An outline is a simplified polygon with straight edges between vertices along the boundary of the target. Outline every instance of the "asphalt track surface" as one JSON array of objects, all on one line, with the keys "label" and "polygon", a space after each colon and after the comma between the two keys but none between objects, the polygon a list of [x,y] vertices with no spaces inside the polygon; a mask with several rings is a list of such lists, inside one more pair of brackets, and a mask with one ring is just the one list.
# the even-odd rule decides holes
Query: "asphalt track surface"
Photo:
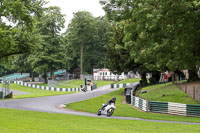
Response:
[{"label": "asphalt track surface", "polygon": [[25,92],[14,90],[10,90],[12,91],[14,95],[19,95],[32,94],[30,93]]},{"label": "asphalt track surface", "polygon": [[134,120],[147,121],[152,122],[171,123],[187,124],[194,125],[200,125],[200,123],[183,122],[173,121],[155,120],[143,119],[131,117],[122,117],[114,116],[108,117],[103,115],[101,116],[97,116],[96,114],[70,110],[62,108],[61,105],[66,104],[72,103],[89,99],[106,94],[118,90],[116,89],[110,89],[110,85],[106,85],[108,86],[99,87],[98,89],[88,92],[80,92],[71,94],[52,96],[42,97],[34,98],[18,99],[4,100],[0,100],[0,108],[16,109],[23,110],[37,111],[41,112],[56,113],[68,114],[84,116],[102,118],[111,119],[115,119]]}]

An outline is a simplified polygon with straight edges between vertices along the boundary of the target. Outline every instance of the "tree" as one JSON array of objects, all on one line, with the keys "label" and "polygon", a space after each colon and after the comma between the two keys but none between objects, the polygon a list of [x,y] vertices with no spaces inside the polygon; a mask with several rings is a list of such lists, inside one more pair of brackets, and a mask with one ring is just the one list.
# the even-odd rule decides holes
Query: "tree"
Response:
[{"label": "tree", "polygon": [[[74,14],[74,17],[69,25],[67,32],[68,44],[69,45],[72,47],[74,54],[78,55],[76,56],[80,55],[80,74],[83,74],[83,58],[84,54],[88,47],[91,43],[91,39],[88,38],[92,38],[92,31],[94,26],[92,26],[94,20],[90,13],[88,12],[82,11],[84,12],[78,12]],[[80,54],[77,53],[77,51],[80,51]]]},{"label": "tree", "polygon": [[38,19],[38,23],[36,25],[36,32],[40,34],[42,38],[42,40],[39,47],[33,51],[29,58],[29,62],[31,62],[31,66],[33,66],[35,71],[39,73],[43,73],[44,79],[45,77],[45,82],[47,82],[46,77],[47,79],[47,72],[50,71],[50,78],[53,79],[54,79],[54,70],[59,67],[63,65],[62,58],[64,57],[63,50],[61,44],[61,38],[60,31],[64,26],[64,16],[61,14],[60,9],[61,8],[55,7],[48,7],[44,12],[42,17]]},{"label": "tree", "polygon": [[[137,37],[131,35],[135,34],[136,36],[137,34],[132,28],[131,30],[127,27],[131,25],[130,21],[129,20],[132,14],[131,7],[131,1],[116,0],[104,1],[102,0],[101,3],[104,7],[104,9],[108,18],[112,24],[115,30],[114,31],[114,37],[112,38],[108,48],[109,50],[107,51],[112,51],[112,53],[108,53],[107,56],[108,60],[108,68],[112,70],[114,73],[118,73],[132,71],[136,72],[137,71],[141,74],[142,82],[144,86],[147,84],[146,73],[149,72],[149,71],[143,62],[139,62],[134,58],[132,49],[133,49],[128,38],[130,36],[135,38]],[[128,33],[128,30],[132,31],[132,34]]]},{"label": "tree", "polygon": [[112,28],[110,24],[106,18],[104,17],[98,17],[93,19],[95,19],[95,20],[93,25],[95,26],[93,32],[93,38],[88,38],[91,39],[91,47],[89,47],[87,51],[89,51],[85,53],[85,62],[88,62],[84,64],[84,71],[90,73],[94,72],[93,71],[93,68],[104,68],[106,63],[106,56],[107,50],[106,48],[111,36],[112,36],[113,33]]},{"label": "tree", "polygon": [[72,59],[68,62],[68,66],[69,71],[73,71],[74,68],[80,67],[81,74],[86,73],[92,73],[94,67],[95,68],[99,68],[104,67],[106,49],[105,46],[107,43],[111,34],[111,26],[107,20],[103,17],[98,17],[96,18],[92,16],[89,12],[81,11],[83,12],[78,12],[74,14],[74,17],[69,25],[69,26],[65,34],[64,34],[66,51],[67,51],[68,56]]},{"label": "tree", "polygon": [[21,0],[1,0],[0,3],[0,38],[2,38],[0,44],[0,58],[5,58],[11,55],[19,54],[27,52],[30,50],[30,47],[33,47],[30,42],[32,37],[31,36],[32,28],[34,20],[33,21],[33,16],[40,16],[41,13],[43,9],[42,6],[46,3],[42,0],[25,0],[27,1]]},{"label": "tree", "polygon": [[[181,0],[176,1],[170,0],[166,1],[162,0],[161,1],[149,0],[132,1],[114,0],[110,0],[106,1],[102,0],[101,2],[103,5],[109,19],[113,22],[118,23],[122,21],[126,22],[125,23],[125,31],[124,42],[127,47],[131,48],[130,53],[134,59],[136,63],[142,63],[144,67],[149,70],[153,70],[164,71],[167,69],[172,70],[178,70],[189,69],[194,74],[199,61],[198,51],[199,49],[199,35],[199,28],[200,26],[198,22],[199,14],[200,2],[195,0],[191,1]],[[194,79],[198,76],[193,75]]]},{"label": "tree", "polygon": [[135,72],[139,72],[141,74],[142,84],[143,86],[147,85],[146,73],[149,71],[143,66],[143,64],[136,63],[133,57],[132,55],[131,57],[131,48],[126,46],[124,40],[125,38],[124,23],[122,22],[118,24],[117,23],[114,27],[113,25],[114,30],[114,34],[109,43],[107,47],[107,66],[112,72],[116,74],[120,74],[123,72],[127,73],[127,72],[131,71]]}]

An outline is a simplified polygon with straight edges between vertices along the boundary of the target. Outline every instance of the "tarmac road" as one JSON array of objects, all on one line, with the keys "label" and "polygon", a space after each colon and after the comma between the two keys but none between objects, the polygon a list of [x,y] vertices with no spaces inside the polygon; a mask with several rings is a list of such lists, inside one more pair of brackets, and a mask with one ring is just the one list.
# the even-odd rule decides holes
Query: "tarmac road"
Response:
[{"label": "tarmac road", "polygon": [[58,106],[62,104],[66,104],[76,102],[85,100],[99,96],[114,91],[116,91],[116,89],[109,89],[110,87],[110,85],[106,85],[108,86],[100,87],[98,89],[88,92],[80,92],[71,94],[61,95],[52,96],[42,97],[33,98],[19,99],[4,100],[0,100],[0,108],[18,109],[25,110],[30,110],[43,112],[58,113],[67,113],[69,111],[65,111],[58,108]]},{"label": "tarmac road", "polygon": [[0,108],[16,109],[23,110],[27,110],[43,112],[55,113],[59,113],[77,115],[93,117],[97,117],[111,119],[117,119],[134,120],[138,120],[155,122],[170,123],[190,124],[195,125],[200,125],[200,123],[181,122],[173,121],[152,120],[129,117],[123,117],[113,116],[109,117],[102,115],[103,116],[98,116],[95,114],[91,113],[81,112],[60,108],[62,107],[60,105],[72,103],[89,99],[106,94],[118,90],[116,89],[110,89],[110,85],[106,85],[108,86],[99,87],[99,88],[89,92],[81,92],[70,94],[53,96],[41,97],[34,98],[18,99],[4,100],[0,100]]}]

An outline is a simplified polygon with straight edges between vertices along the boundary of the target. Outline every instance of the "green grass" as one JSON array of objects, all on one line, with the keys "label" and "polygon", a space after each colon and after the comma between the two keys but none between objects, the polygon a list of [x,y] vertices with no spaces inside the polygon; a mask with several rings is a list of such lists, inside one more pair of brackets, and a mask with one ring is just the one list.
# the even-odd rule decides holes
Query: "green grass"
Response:
[{"label": "green grass", "polygon": [[67,81],[59,83],[58,87],[63,88],[80,88],[81,83],[83,86],[84,82],[83,80],[70,80],[68,81]]},{"label": "green grass", "polygon": [[[197,101],[193,99],[187,94],[180,90],[177,86],[172,84],[173,83],[165,83],[167,84],[162,84],[154,85],[147,87],[142,88],[142,90],[146,90],[148,92],[143,94],[138,92],[137,95],[140,95],[138,96],[147,100],[154,101],[156,101],[171,102],[187,104],[200,104],[200,102]],[[165,96],[162,97],[163,93]]]},{"label": "green grass", "polygon": [[94,81],[97,83],[97,87],[102,87],[100,86],[108,85],[114,83],[114,81]]},{"label": "green grass", "polygon": [[130,83],[138,82],[142,79],[125,79],[116,83],[117,84]]},{"label": "green grass", "polygon": [[89,112],[93,113],[97,113],[98,109],[102,106],[102,103],[105,103],[110,99],[115,96],[117,98],[116,103],[116,109],[114,113],[115,116],[117,116],[134,117],[148,119],[165,120],[174,121],[193,122],[200,122],[200,118],[190,117],[177,116],[173,115],[159,114],[143,112],[136,109],[134,107],[127,104],[124,104],[122,95],[123,89],[121,89],[121,90],[110,93],[99,97],[84,101],[74,103],[70,104],[67,105],[67,108],[75,110]]},{"label": "green grass", "polygon": [[47,113],[30,111],[26,111],[10,109],[0,109],[0,124],[1,122],[0,128],[0,132],[5,133],[147,133],[145,132],[152,133],[173,133],[171,132],[180,133],[198,133],[200,130],[200,125],[188,125],[169,123],[147,122],[143,121],[129,120],[105,119],[101,118],[97,118],[81,116],[76,116],[72,115],[62,114]]},{"label": "green grass", "polygon": [[[59,82],[58,87],[59,88],[80,88],[81,83],[83,86],[84,84],[84,80],[68,80],[70,81]],[[94,81],[97,83],[97,87],[99,87],[113,83],[113,81]],[[38,85],[45,86],[49,86],[46,84],[40,84]]]},{"label": "green grass", "polygon": [[149,90],[157,88],[164,87],[168,85],[172,85],[172,82],[167,82],[169,83],[163,83],[154,85],[150,85],[143,88],[141,89]]},{"label": "green grass", "polygon": [[15,90],[21,91],[24,92],[32,93],[33,94],[18,95],[14,95],[14,99],[21,98],[25,98],[38,97],[49,96],[58,95],[65,94],[74,93],[72,92],[63,92],[51,91],[38,89],[24,86],[19,85],[15,84],[10,84],[10,89]]},{"label": "green grass", "polygon": [[[84,82],[83,80],[68,80],[70,81],[65,81],[59,82],[57,87],[60,88],[80,88],[81,83],[83,86]],[[38,84],[38,85],[43,86],[48,86],[48,84],[44,84],[46,83],[42,84]]]}]

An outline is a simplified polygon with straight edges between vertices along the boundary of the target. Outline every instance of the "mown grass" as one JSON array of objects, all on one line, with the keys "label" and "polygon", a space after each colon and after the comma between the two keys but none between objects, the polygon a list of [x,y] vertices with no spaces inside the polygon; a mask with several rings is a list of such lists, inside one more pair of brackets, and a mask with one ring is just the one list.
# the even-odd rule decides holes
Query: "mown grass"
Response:
[{"label": "mown grass", "polygon": [[59,95],[73,93],[75,92],[63,92],[51,91],[38,89],[24,86],[19,85],[15,84],[10,84],[10,89],[14,90],[18,90],[19,91],[31,93],[32,94],[18,95],[14,95],[14,99],[22,98],[26,98],[39,97],[48,96]]},{"label": "mown grass", "polygon": [[98,109],[102,106],[102,103],[106,103],[107,101],[113,97],[115,97],[117,98],[116,103],[116,109],[113,115],[117,116],[134,117],[148,119],[165,120],[174,121],[193,122],[200,122],[200,120],[199,118],[191,117],[187,117],[171,115],[161,114],[149,113],[141,111],[137,109],[130,105],[124,103],[124,101],[122,95],[123,89],[118,90],[120,91],[116,91],[99,97],[84,101],[74,103],[70,104],[67,105],[67,108],[75,110],[89,112],[93,113],[97,113]]},{"label": "mown grass", "polygon": [[116,83],[117,84],[130,83],[138,82],[142,79],[125,79],[123,80],[122,80]]},{"label": "mown grass", "polygon": [[138,96],[147,100],[154,101],[156,101],[171,102],[187,104],[200,104],[200,102],[197,101],[192,98],[187,94],[182,91],[175,85],[171,83],[165,83],[167,84],[162,84],[154,85],[142,88],[142,90],[146,90],[148,92],[146,93],[139,93],[142,91],[138,91],[137,95],[140,95]]},{"label": "mown grass", "polygon": [[[80,88],[81,83],[83,86],[85,84],[84,81],[85,80],[68,80],[70,81],[59,82],[58,87],[59,88]],[[113,81],[95,81],[96,84],[97,82],[97,87],[99,87],[113,83]],[[48,84],[40,84],[38,85],[44,86],[48,86]]]},{"label": "mown grass", "polygon": [[165,123],[151,122],[131,120],[106,119],[81,116],[77,116],[64,114],[44,113],[42,112],[26,111],[10,109],[0,109],[0,121],[1,125],[0,128],[0,132],[5,133],[69,133],[107,133],[147,133],[145,132],[152,133],[170,133],[174,132],[189,133],[198,133],[200,130],[200,125],[189,125],[170,123]]},{"label": "mown grass", "polygon": [[102,87],[100,86],[108,85],[114,83],[114,81],[95,81],[96,84],[97,82],[97,87]]},{"label": "mown grass", "polygon": [[[65,81],[59,82],[57,87],[60,88],[80,88],[81,83],[83,86],[84,82],[83,80],[67,80],[69,81]],[[43,86],[47,86],[49,85],[44,83],[43,84],[39,84],[37,85]]]}]

